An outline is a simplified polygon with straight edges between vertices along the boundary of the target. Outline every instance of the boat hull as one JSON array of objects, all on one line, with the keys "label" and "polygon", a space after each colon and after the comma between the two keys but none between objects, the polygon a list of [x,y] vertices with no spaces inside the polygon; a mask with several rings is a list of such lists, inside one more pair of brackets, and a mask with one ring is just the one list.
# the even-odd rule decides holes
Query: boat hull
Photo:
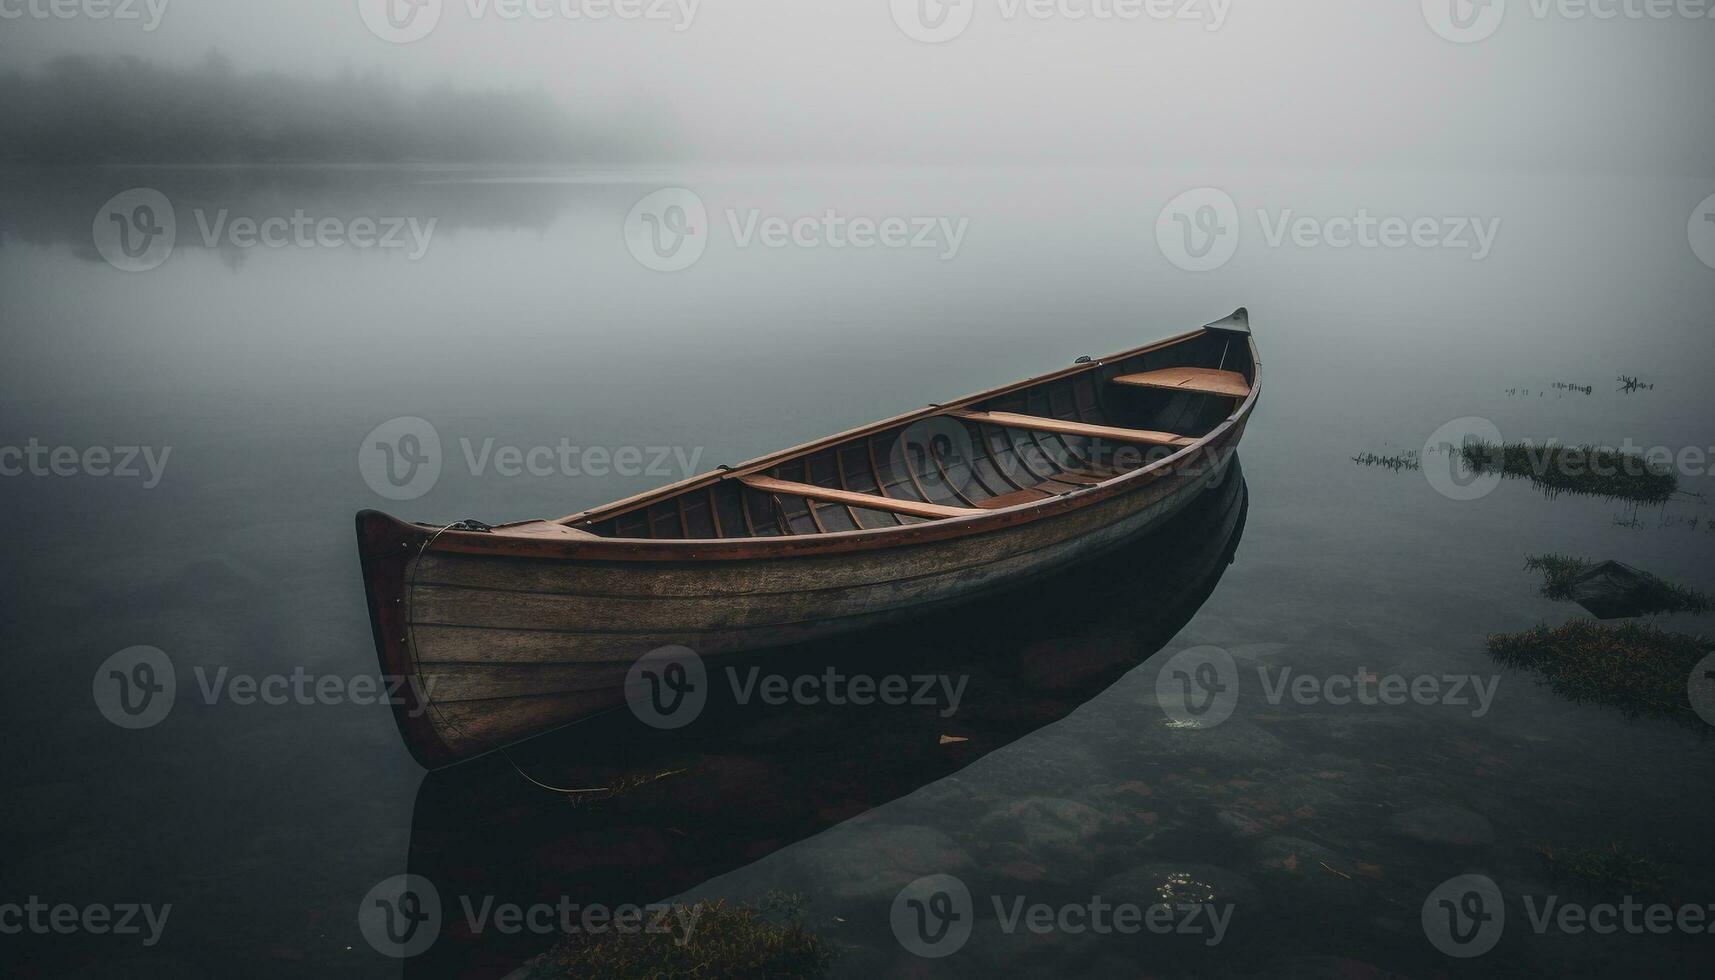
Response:
[{"label": "boat hull", "polygon": [[786,645],[893,622],[1022,583],[1032,577],[1109,550],[1160,525],[1225,476],[1244,428],[1240,423],[1192,457],[1086,507],[976,534],[848,554],[630,562],[431,550],[432,531],[367,510],[357,517],[373,622],[384,674],[405,679],[394,714],[415,758],[430,768],[443,766],[625,704],[627,673],[640,656],[663,646],[684,646],[705,658]]}]

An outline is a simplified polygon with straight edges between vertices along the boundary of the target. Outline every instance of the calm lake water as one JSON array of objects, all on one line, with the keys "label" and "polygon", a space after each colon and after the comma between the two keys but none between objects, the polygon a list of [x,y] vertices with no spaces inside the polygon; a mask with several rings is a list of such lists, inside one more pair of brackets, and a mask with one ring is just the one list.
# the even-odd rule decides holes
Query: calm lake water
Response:
[{"label": "calm lake water", "polygon": [[[1536,933],[1522,895],[1593,904],[1623,897],[1552,875],[1539,852],[1623,845],[1667,864],[1672,901],[1715,903],[1710,733],[1572,703],[1487,659],[1484,636],[1583,615],[1539,596],[1523,558],[1543,551],[1622,560],[1702,591],[1715,591],[1715,518],[1707,475],[1682,480],[1690,495],[1659,509],[1542,493],[1517,480],[1470,502],[1443,497],[1421,474],[1355,466],[1354,453],[1417,450],[1443,422],[1481,416],[1510,438],[1709,449],[1715,274],[1687,245],[1687,222],[1709,182],[1559,176],[1012,171],[567,173],[288,168],[0,174],[0,447],[149,447],[136,475],[0,477],[9,519],[1,636],[12,678],[1,902],[172,904],[158,944],[116,935],[34,937],[6,956],[27,976],[500,976],[554,940],[447,928],[431,951],[401,964],[366,942],[357,913],[376,883],[408,871],[435,877],[451,916],[461,896],[567,896],[580,904],[797,893],[806,925],[844,948],[835,976],[1612,975],[1624,970],[1710,971],[1715,936]],[[432,522],[556,517],[702,469],[1185,330],[1245,305],[1251,310],[1266,391],[1241,449],[1244,483],[1091,574],[1037,583],[1025,596],[813,651],[850,670],[972,676],[971,743],[937,744],[966,719],[826,707],[734,716],[659,746],[598,729],[532,744],[520,759],[556,778],[686,770],[607,804],[572,807],[491,759],[429,778],[411,761],[385,708],[345,703],[238,703],[227,679],[301,672],[343,688],[376,670],[350,520],[363,507]],[[1147,905],[1163,895],[1233,903],[1224,938],[1006,930],[996,907],[1087,905],[1096,896]],[[1449,960],[1429,942],[1422,907],[1439,884],[1463,873],[1489,876],[1507,897],[1505,932],[1486,956]],[[1241,230],[1236,255],[1212,272],[1178,269],[1157,244],[1157,215],[1180,192],[1206,186],[1231,195]],[[1371,705],[1269,699],[1284,668],[1299,676],[1476,677],[1492,702]],[[1219,646],[1239,665],[1236,711],[1214,728],[1175,727],[1156,697],[1156,674],[1175,653]],[[956,876],[973,898],[975,929],[953,955],[924,959],[896,939],[891,911],[902,886],[935,873]],[[179,680],[170,715],[138,731],[108,722],[91,693],[105,659],[137,644],[165,651]],[[627,247],[627,213],[661,187],[689,187],[706,211],[706,250],[679,272],[646,268]],[[440,477],[411,500],[384,500],[359,471],[366,433],[401,416],[427,420],[442,443]],[[165,196],[177,225],[171,254],[147,272],[117,269],[95,244],[114,196],[137,187]],[[1283,219],[1361,214],[1436,221],[1435,248],[1271,243]],[[903,247],[767,246],[763,223],[827,214],[907,221]],[[559,447],[643,450],[624,474],[585,451],[579,472],[507,473],[502,448]],[[326,242],[242,248],[243,223],[330,218]],[[405,227],[401,248],[354,248],[364,218]],[[1712,617],[1673,616],[1659,625],[1707,635]],[[1495,232],[1487,252],[1457,225],[1467,217]],[[1619,392],[1621,374],[1654,387]]]}]

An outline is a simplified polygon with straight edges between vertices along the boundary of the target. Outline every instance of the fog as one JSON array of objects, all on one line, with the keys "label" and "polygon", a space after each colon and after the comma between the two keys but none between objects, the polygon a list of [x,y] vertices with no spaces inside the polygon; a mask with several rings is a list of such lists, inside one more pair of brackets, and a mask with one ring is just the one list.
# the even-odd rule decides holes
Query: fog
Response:
[{"label": "fog", "polygon": [[[135,19],[35,16],[48,0],[2,0],[0,67],[37,72],[62,55],[130,56],[165,66],[196,68],[217,48],[242,72],[279,72],[310,81],[380,76],[418,93],[441,89],[542,93],[569,119],[606,117],[616,140],[671,131],[673,140],[645,144],[662,159],[773,164],[864,162],[1010,165],[1066,162],[1164,166],[1290,166],[1346,169],[1619,171],[1681,176],[1704,174],[1715,147],[1705,102],[1715,74],[1709,17],[1649,18],[1640,4],[1603,0],[1593,6],[1621,14],[1600,20],[1576,6],[1514,1],[1491,38],[1464,45],[1437,35],[1420,3],[1347,0],[1307,2],[1060,0],[1055,4],[986,0],[810,4],[773,0],[532,0],[427,0],[415,23],[434,25],[420,40],[392,44],[364,21],[386,24],[386,10],[351,0],[112,0]],[[913,40],[899,24],[913,15],[970,19],[962,34],[941,44]]]},{"label": "fog", "polygon": [[494,162],[523,163],[632,159],[661,154],[659,140],[642,138],[645,126],[619,119],[573,119],[564,106],[540,91],[464,91],[441,86],[413,92],[375,71],[360,76],[347,70],[330,79],[302,78],[278,72],[239,72],[225,56],[213,51],[193,68],[164,67],[132,57],[61,56],[37,71],[0,74],[0,99],[14,108],[0,119],[0,162],[134,164]]}]

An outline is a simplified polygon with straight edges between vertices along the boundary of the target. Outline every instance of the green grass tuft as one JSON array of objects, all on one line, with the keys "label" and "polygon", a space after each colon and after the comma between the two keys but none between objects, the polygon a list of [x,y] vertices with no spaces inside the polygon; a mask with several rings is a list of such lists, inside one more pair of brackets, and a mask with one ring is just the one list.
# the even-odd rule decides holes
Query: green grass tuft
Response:
[{"label": "green grass tuft", "polygon": [[[1650,575],[1627,591],[1627,599],[1643,614],[1668,613],[1706,613],[1712,608],[1710,598],[1701,592],[1669,583]],[[1525,569],[1543,571],[1544,579],[1540,592],[1545,598],[1570,601],[1575,580],[1595,564],[1584,559],[1556,554],[1547,554],[1526,557]]]},{"label": "green grass tuft", "polygon": [[1488,653],[1502,665],[1532,670],[1541,674],[1554,692],[1577,703],[1591,703],[1615,707],[1634,717],[1646,716],[1665,718],[1689,725],[1703,725],[1690,702],[1688,687],[1693,669],[1713,648],[1707,640],[1635,623],[1608,625],[1588,620],[1576,620],[1558,628],[1543,626],[1524,632],[1488,636]]},{"label": "green grass tuft", "polygon": [[1562,492],[1652,503],[1666,502],[1678,491],[1678,478],[1673,472],[1651,464],[1641,455],[1598,446],[1535,445],[1521,442],[1498,445],[1474,440],[1458,448],[1466,464],[1478,472],[1499,472],[1508,477],[1527,479],[1551,496]]},{"label": "green grass tuft", "polygon": [[554,976],[607,978],[611,980],[669,980],[673,978],[716,980],[757,977],[790,980],[825,977],[835,956],[833,947],[800,923],[801,905],[794,897],[772,894],[757,904],[728,904],[725,899],[699,902],[687,908],[696,916],[688,941],[678,916],[670,917],[670,931],[582,934],[564,939],[540,964]]},{"label": "green grass tuft", "polygon": [[1671,875],[1669,866],[1621,842],[1613,842],[1606,848],[1575,848],[1556,850],[1543,844],[1537,847],[1550,873],[1558,877],[1564,875],[1584,882],[1605,894],[1656,899],[1665,893]]},{"label": "green grass tuft", "polygon": [[1559,600],[1571,599],[1571,588],[1576,578],[1591,567],[1591,563],[1583,559],[1555,554],[1527,556],[1524,567],[1528,570],[1539,570],[1544,572],[1544,582],[1540,592],[1544,597]]}]

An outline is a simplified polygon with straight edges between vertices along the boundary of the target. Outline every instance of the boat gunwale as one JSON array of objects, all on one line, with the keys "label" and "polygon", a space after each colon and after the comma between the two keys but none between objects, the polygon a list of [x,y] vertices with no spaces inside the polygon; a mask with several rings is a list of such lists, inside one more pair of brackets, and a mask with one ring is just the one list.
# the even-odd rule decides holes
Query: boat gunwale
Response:
[{"label": "boat gunwale", "polygon": [[[1253,362],[1250,392],[1231,414],[1196,441],[1144,466],[1100,483],[1059,495],[960,517],[899,526],[790,536],[661,539],[610,537],[584,534],[555,537],[505,534],[506,527],[545,522],[527,521],[497,527],[494,532],[441,529],[398,522],[425,539],[421,551],[485,556],[625,562],[697,562],[799,557],[906,546],[997,531],[1090,506],[1170,472],[1247,420],[1261,393],[1261,363],[1253,336],[1245,334]],[[730,469],[716,470],[547,523],[565,525],[612,517],[699,487],[746,475],[854,438],[954,410],[974,402],[1097,369],[1110,362],[1181,344],[1212,332],[1213,324],[1153,343],[873,423],[760,457]]]}]

